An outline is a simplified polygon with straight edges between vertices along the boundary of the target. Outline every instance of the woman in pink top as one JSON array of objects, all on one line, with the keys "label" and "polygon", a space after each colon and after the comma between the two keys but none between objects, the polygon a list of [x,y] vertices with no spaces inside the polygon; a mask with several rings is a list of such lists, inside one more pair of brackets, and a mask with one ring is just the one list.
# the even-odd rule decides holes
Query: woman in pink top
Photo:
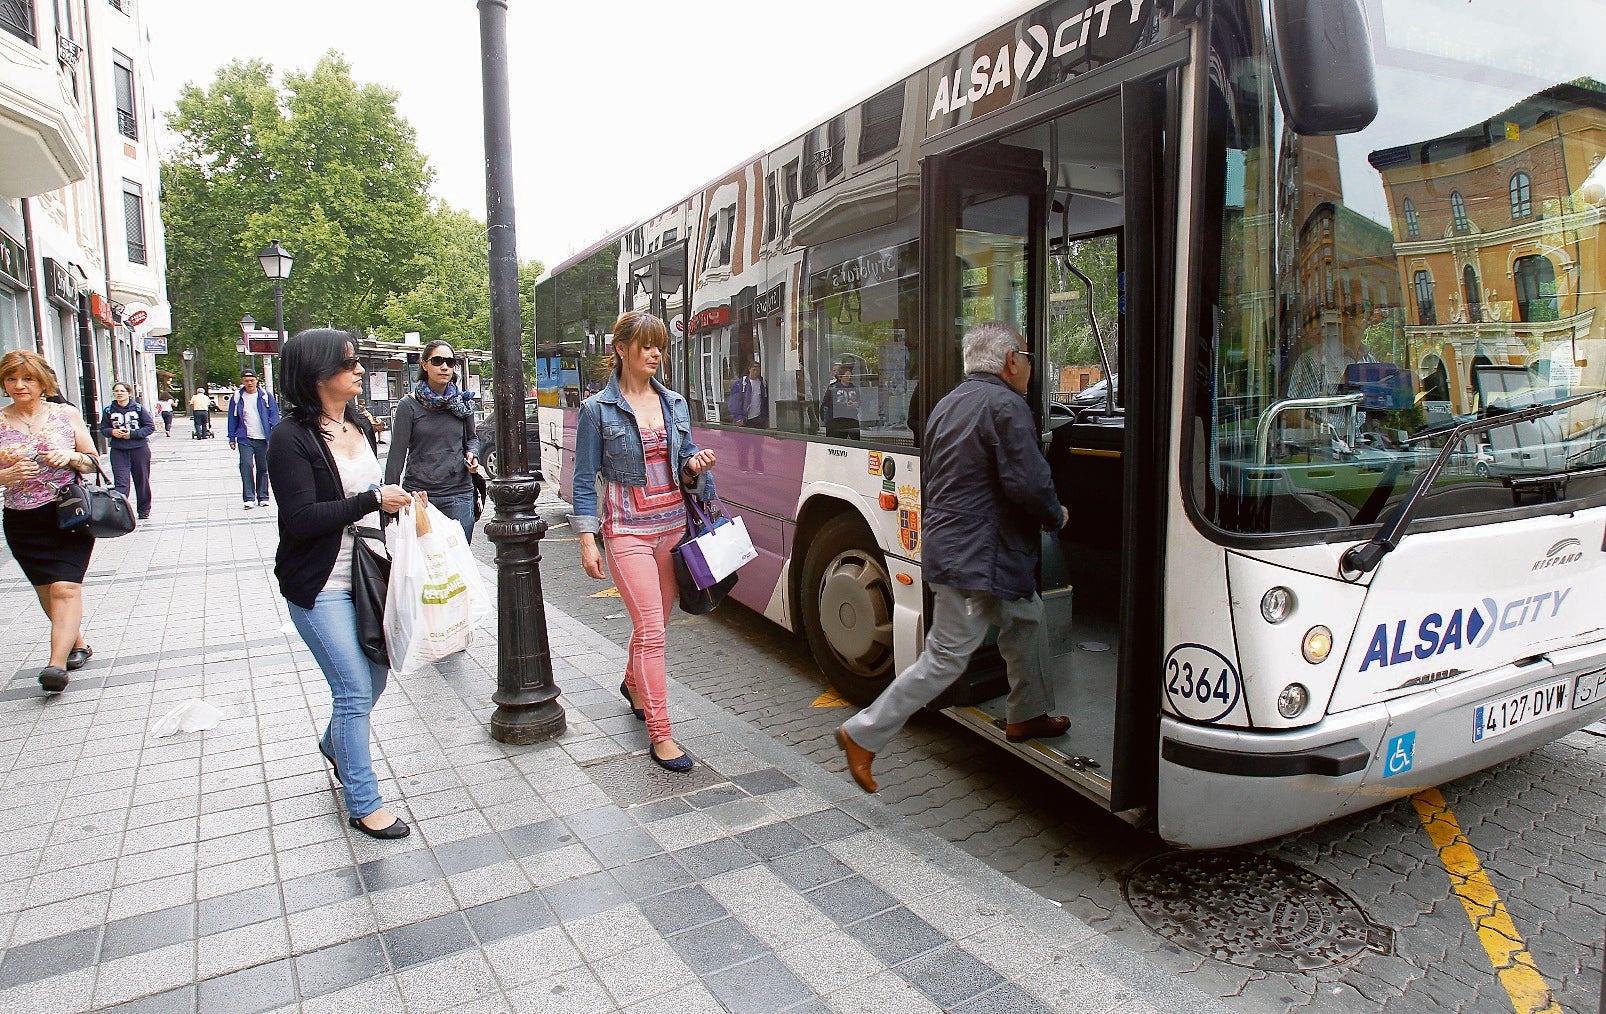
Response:
[{"label": "woman in pink top", "polygon": [[684,398],[655,379],[668,341],[664,322],[649,314],[631,311],[620,316],[613,329],[612,374],[605,389],[584,401],[577,424],[573,527],[579,535],[582,566],[592,578],[605,579],[604,555],[632,621],[629,658],[620,690],[637,717],[647,721],[652,761],[669,771],[688,772],[694,763],[673,740],[668,716],[665,665],[665,627],[678,592],[671,552],[687,523],[682,489],[704,501],[713,498],[714,451],[698,449],[691,437],[689,412]]},{"label": "woman in pink top", "polygon": [[37,679],[47,693],[61,692],[69,682],[68,671],[82,667],[93,653],[82,637],[82,586],[95,539],[76,531],[62,531],[56,523],[55,498],[62,486],[78,481],[79,473],[96,471],[95,448],[81,415],[71,406],[45,400],[58,394],[53,371],[41,356],[28,350],[14,350],[0,357],[0,383],[12,403],[0,411],[0,488],[4,489],[3,530],[8,547],[34,589],[51,624],[50,660]]}]

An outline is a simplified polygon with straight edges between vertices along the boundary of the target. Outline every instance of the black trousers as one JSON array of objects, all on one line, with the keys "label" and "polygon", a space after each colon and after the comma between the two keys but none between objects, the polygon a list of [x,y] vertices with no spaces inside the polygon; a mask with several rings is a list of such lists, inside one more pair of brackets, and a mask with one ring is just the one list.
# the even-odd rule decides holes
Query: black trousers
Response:
[{"label": "black trousers", "polygon": [[150,481],[151,452],[148,444],[143,443],[133,447],[124,449],[115,447],[111,448],[111,458],[114,487],[126,496],[130,496],[130,487],[137,491],[137,513],[139,518],[145,518],[150,515],[152,507],[152,495]]}]

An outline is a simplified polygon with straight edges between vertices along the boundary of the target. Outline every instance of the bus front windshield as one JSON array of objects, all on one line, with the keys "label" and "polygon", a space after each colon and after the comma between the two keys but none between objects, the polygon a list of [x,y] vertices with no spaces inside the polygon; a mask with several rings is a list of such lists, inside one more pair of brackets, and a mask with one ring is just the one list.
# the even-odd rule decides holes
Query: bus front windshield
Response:
[{"label": "bus front windshield", "polygon": [[[1606,389],[1606,262],[1602,249],[1606,201],[1606,100],[1599,48],[1606,15],[1603,0],[1529,0],[1516,31],[1511,5],[1494,0],[1364,0],[1375,60],[1379,113],[1365,130],[1335,137],[1294,135],[1278,106],[1264,12],[1250,1],[1216,4],[1208,100],[1203,228],[1221,230],[1196,278],[1203,307],[1194,338],[1186,452],[1191,500],[1204,518],[1231,534],[1320,533],[1372,524],[1402,498],[1460,423]],[[1594,502],[1606,495],[1606,399],[1593,398],[1539,419],[1454,438],[1446,464],[1415,511],[1417,517],[1490,514],[1543,499]]]}]

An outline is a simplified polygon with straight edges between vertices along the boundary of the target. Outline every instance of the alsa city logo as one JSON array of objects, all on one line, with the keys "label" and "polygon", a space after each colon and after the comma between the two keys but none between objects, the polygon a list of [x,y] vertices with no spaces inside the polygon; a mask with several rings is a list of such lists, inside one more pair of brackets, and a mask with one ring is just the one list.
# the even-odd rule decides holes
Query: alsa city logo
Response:
[{"label": "alsa city logo", "polygon": [[1533,563],[1531,570],[1536,571],[1569,564],[1582,559],[1582,544],[1578,538],[1567,538],[1550,547],[1545,556]]},{"label": "alsa city logo", "polygon": [[1428,659],[1451,650],[1485,646],[1497,629],[1503,631],[1557,617],[1572,589],[1568,587],[1511,600],[1503,604],[1487,597],[1478,605],[1455,609],[1447,617],[1437,612],[1428,613],[1415,627],[1416,643],[1406,643],[1410,621],[1405,619],[1377,624],[1360,668],[1363,673],[1374,663],[1381,667]]},{"label": "alsa city logo", "polygon": [[943,77],[938,85],[928,120],[959,110],[969,103],[979,102],[998,88],[1009,88],[1017,81],[1031,82],[1041,73],[1049,57],[1059,58],[1087,44],[1090,38],[1102,39],[1107,35],[1113,10],[1123,3],[1130,6],[1129,22],[1135,24],[1139,19],[1145,0],[1099,0],[1087,9],[1060,22],[1052,32],[1044,26],[1034,24],[1025,28],[1025,35],[1013,47],[1004,44],[997,53],[977,55],[967,75],[963,70]]}]

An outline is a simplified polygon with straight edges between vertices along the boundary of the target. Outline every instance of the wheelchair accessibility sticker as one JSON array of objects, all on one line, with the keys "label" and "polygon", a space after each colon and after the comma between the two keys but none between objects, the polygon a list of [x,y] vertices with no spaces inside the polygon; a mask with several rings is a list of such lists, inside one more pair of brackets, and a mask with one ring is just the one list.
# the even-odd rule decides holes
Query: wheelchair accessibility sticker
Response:
[{"label": "wheelchair accessibility sticker", "polygon": [[1383,778],[1395,776],[1411,771],[1414,761],[1414,748],[1415,730],[1392,738],[1388,743],[1385,758]]}]

